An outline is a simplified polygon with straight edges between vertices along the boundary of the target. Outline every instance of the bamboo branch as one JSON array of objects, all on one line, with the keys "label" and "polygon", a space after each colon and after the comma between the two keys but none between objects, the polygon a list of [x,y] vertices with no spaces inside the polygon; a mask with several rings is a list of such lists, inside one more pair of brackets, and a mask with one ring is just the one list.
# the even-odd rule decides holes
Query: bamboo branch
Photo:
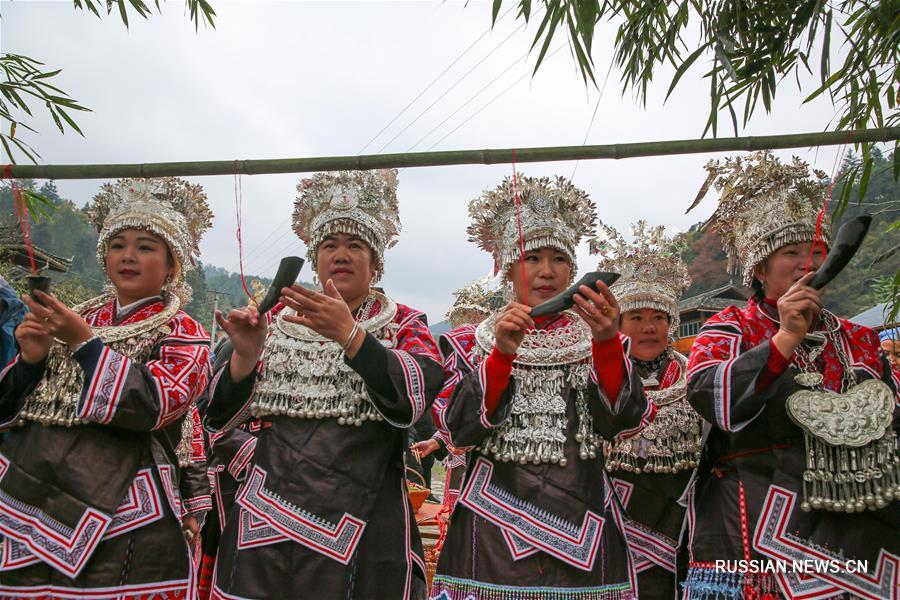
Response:
[{"label": "bamboo branch", "polygon": [[[202,176],[241,174],[247,175],[345,170],[365,170],[381,168],[401,168],[450,165],[511,163],[513,149],[485,149],[429,152],[260,160],[232,160],[129,164],[85,165],[4,165],[0,171],[0,179],[104,179],[126,177]],[[618,159],[667,155],[809,147],[868,142],[888,142],[900,139],[900,126],[874,129],[727,138],[695,139],[585,146],[539,147],[515,149],[515,161],[521,163],[600,159]]]}]

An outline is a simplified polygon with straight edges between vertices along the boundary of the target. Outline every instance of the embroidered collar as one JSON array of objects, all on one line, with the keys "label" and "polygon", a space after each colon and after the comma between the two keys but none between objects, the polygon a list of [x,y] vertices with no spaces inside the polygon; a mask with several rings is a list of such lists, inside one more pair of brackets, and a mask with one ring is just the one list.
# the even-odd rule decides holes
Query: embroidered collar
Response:
[{"label": "embroidered collar", "polygon": [[114,322],[118,323],[127,318],[132,313],[144,305],[163,300],[162,296],[158,295],[154,295],[146,298],[141,299],[126,305],[121,305],[117,297],[114,301]]}]

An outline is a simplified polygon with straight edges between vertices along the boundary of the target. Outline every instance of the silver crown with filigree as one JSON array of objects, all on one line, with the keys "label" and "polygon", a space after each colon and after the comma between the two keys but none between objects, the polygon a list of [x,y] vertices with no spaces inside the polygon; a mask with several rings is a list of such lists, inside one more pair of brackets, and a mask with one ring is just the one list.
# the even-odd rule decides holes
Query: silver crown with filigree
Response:
[{"label": "silver crown with filigree", "polygon": [[648,308],[665,312],[669,317],[669,333],[674,334],[680,322],[677,301],[686,287],[690,284],[687,268],[680,255],[681,248],[676,240],[665,235],[665,228],[661,226],[649,227],[645,220],[641,220],[632,225],[633,242],[628,243],[619,232],[609,226],[601,225],[599,235],[590,242],[591,253],[601,255],[598,270],[620,273],[620,277],[611,288],[623,312]]},{"label": "silver crown with filigree", "polygon": [[294,203],[293,230],[307,246],[307,256],[315,270],[317,248],[326,237],[340,233],[360,238],[368,244],[376,255],[376,275],[373,281],[377,281],[383,273],[384,263],[384,251],[394,245],[401,229],[397,197],[397,169],[372,171],[344,171],[332,173],[318,173],[309,178],[301,180],[296,187],[299,194]]},{"label": "silver crown with filigree", "polygon": [[819,231],[825,244],[830,245],[830,221],[827,214],[823,214],[821,226],[817,228],[817,222],[824,205],[827,182],[825,173],[819,170],[811,170],[806,162],[794,157],[791,164],[783,164],[769,151],[761,151],[747,157],[727,158],[723,161],[710,161],[706,166],[708,177],[689,211],[699,203],[713,184],[720,193],[719,206],[707,223],[719,233],[729,260],[728,267],[730,272],[738,272],[738,267],[742,267],[744,284],[750,285],[754,269],[769,256],[783,246],[796,243],[812,242]]},{"label": "silver crown with filigree", "polygon": [[186,281],[186,273],[195,266],[200,253],[199,244],[203,234],[211,225],[213,215],[207,203],[207,197],[202,186],[174,177],[149,179],[121,179],[112,184],[104,184],[95,196],[87,210],[87,214],[99,232],[96,254],[99,263],[104,267],[109,241],[125,229],[138,229],[152,232],[161,237],[167,244],[176,263],[176,270],[172,281],[167,284],[165,290],[177,294],[184,304],[190,301],[191,290]]},{"label": "silver crown with filigree", "polygon": [[[495,188],[484,192],[469,203],[470,224],[468,228],[469,240],[490,253],[504,278],[508,278],[510,267],[521,259],[520,226],[525,252],[547,247],[558,250],[567,256],[571,265],[573,279],[576,271],[575,248],[584,235],[592,231],[596,220],[596,208],[586,192],[575,186],[567,178],[533,178],[518,173],[515,180],[508,176]],[[518,190],[519,212],[516,208],[516,190]]]},{"label": "silver crown with filigree", "polygon": [[477,325],[491,314],[495,310],[501,307],[504,303],[502,289],[494,286],[496,277],[486,276],[474,281],[454,292],[456,299],[446,315],[446,319],[454,329],[466,325]]}]

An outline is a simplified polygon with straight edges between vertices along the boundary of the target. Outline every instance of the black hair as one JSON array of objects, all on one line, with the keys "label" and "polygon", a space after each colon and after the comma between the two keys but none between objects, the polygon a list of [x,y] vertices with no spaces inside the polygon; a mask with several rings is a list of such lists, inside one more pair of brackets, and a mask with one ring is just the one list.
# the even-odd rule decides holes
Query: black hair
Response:
[{"label": "black hair", "polygon": [[753,295],[756,299],[761,301],[766,297],[762,282],[761,282],[755,277],[753,277],[750,286],[752,290]]}]

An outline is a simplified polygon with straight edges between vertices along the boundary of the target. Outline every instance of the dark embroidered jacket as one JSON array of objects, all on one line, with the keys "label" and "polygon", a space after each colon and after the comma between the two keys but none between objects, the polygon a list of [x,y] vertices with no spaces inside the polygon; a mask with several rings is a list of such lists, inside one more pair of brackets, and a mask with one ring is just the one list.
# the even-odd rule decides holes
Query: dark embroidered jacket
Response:
[{"label": "dark embroidered jacket", "polygon": [[[182,418],[197,418],[193,402],[207,384],[209,339],[202,327],[181,310],[168,321],[169,332],[152,348],[150,360],[141,364],[115,352],[95,338],[73,355],[84,371],[84,384],[77,408],[78,416],[89,423],[69,427],[47,426],[30,421],[12,429],[0,453],[0,594],[19,594],[24,586],[55,596],[101,588],[116,596],[138,598],[155,593],[189,594],[192,584],[188,548],[179,523],[184,514],[208,508],[208,490],[205,478],[181,477],[175,450],[182,437]],[[0,414],[5,424],[14,423],[27,398],[44,374],[44,364],[28,365],[17,358],[0,373]],[[153,298],[123,315],[117,315],[114,301],[87,312],[85,319],[94,327],[137,323],[163,311],[163,301]]]},{"label": "dark embroidered jacket", "polygon": [[[476,448],[469,452],[466,477],[452,517],[432,588],[432,598],[527,599],[550,598],[542,590],[553,589],[554,596],[581,599],[634,597],[635,575],[623,536],[623,511],[606,475],[601,451],[595,458],[580,459],[575,401],[576,391],[569,382],[562,388],[567,410],[564,449],[567,465],[503,462],[477,449],[493,430],[503,425],[510,416],[516,383],[513,378],[493,416],[487,418],[484,405],[485,375],[481,353],[476,350],[475,327],[470,325],[451,331],[440,338],[446,381],[454,389],[435,411],[439,418],[438,427],[448,430],[451,444],[461,448]],[[592,366],[586,392],[595,433],[608,440],[632,434],[651,420],[655,409],[643,393],[638,375],[626,359],[627,376],[613,408],[605,396]],[[548,327],[566,326],[565,315]],[[626,351],[630,341],[622,335]]]},{"label": "dark embroidered jacket", "polygon": [[[801,511],[802,479],[806,464],[804,435],[785,410],[787,397],[802,388],[793,379],[799,373],[794,363],[761,393],[756,393],[756,380],[765,370],[770,350],[770,339],[778,331],[777,312],[752,297],[743,308],[729,307],[707,321],[693,345],[688,367],[688,398],[694,408],[714,426],[707,442],[696,486],[689,495],[688,524],[690,531],[689,547],[693,566],[687,585],[696,598],[750,585],[746,578],[730,578],[731,583],[702,571],[716,560],[762,559],[788,561],[833,560],[842,567],[836,572],[819,572],[805,578],[792,571],[776,576],[778,588],[787,598],[826,597],[845,592],[863,598],[898,598],[900,591],[900,502],[892,501],[883,509],[849,513],[821,510]],[[896,393],[899,386],[879,348],[877,335],[869,329],[840,319],[840,339],[858,380],[882,379]],[[824,375],[824,387],[831,391],[841,390],[842,368],[835,349],[829,341],[818,361],[817,370]],[[850,572],[844,568],[848,559],[868,561],[868,573]],[[895,407],[893,428],[900,424],[900,409]]]},{"label": "dark embroidered jacket", "polygon": [[[414,588],[424,588],[424,565],[420,541],[409,503],[404,472],[405,429],[428,410],[443,381],[436,344],[428,331],[424,314],[398,304],[390,340],[381,340],[368,332],[357,356],[344,362],[364,379],[369,400],[386,420],[366,420],[359,426],[339,424],[337,418],[297,418],[285,415],[265,417],[249,462],[243,470],[246,477],[226,522],[219,549],[213,598],[302,598],[314,591],[318,597],[365,598],[409,598]],[[226,365],[214,375],[207,425],[214,432],[241,421],[252,401],[255,376],[235,384]],[[245,452],[236,452],[236,472],[250,449],[245,445]]]}]

